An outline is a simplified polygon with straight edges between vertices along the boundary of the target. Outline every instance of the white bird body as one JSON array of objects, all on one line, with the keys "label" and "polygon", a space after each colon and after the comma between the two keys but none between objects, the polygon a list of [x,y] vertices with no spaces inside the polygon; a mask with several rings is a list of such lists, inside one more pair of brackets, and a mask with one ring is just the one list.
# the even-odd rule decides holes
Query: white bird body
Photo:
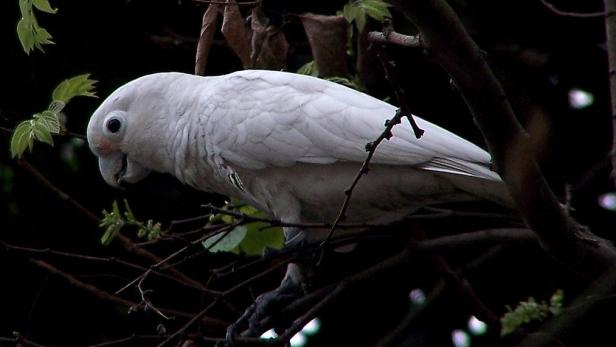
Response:
[{"label": "white bird body", "polygon": [[[385,121],[394,117],[397,108],[380,100],[338,84],[309,76],[264,70],[249,70],[216,77],[203,77],[178,73],[162,73],[144,76],[121,87],[109,96],[95,112],[88,126],[88,139],[92,150],[99,158],[101,172],[108,183],[116,187],[122,182],[132,183],[142,179],[151,170],[171,174],[197,189],[239,198],[286,222],[333,222],[345,197],[345,192],[367,155],[364,145],[375,140],[383,131]],[[389,222],[400,218],[414,208],[437,203],[485,199],[508,205],[509,198],[506,188],[496,173],[490,170],[490,155],[482,149],[450,132],[415,116],[418,126],[426,131],[421,139],[416,139],[408,122],[404,121],[393,128],[393,137],[379,145],[371,162],[368,174],[362,177],[352,196],[346,222]],[[321,239],[327,232],[310,231],[309,239]]]}]

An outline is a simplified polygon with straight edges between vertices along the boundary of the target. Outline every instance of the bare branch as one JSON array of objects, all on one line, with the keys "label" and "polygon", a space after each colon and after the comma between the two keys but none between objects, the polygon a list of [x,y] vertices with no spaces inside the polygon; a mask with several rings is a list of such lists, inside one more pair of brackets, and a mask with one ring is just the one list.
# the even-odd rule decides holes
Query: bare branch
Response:
[{"label": "bare branch", "polygon": [[408,120],[413,130],[415,137],[419,140],[425,131],[417,125],[411,112],[405,96],[405,93],[397,79],[397,75],[394,69],[394,64],[392,60],[390,60],[384,47],[382,47],[378,54],[387,80],[392,88],[399,106],[399,113]]},{"label": "bare branch", "polygon": [[[62,190],[49,181],[41,172],[24,159],[19,159],[18,164],[34,177],[42,186],[58,195],[63,200],[68,202],[76,208],[80,212],[89,219],[98,225],[100,224],[100,220],[97,216],[74,199]],[[161,258],[137,245],[124,235],[118,234],[117,239],[122,247],[128,251],[136,254],[144,258],[154,262],[160,262]],[[170,268],[168,271],[179,280],[183,281],[197,287],[202,287],[201,283],[189,277],[176,269]]]},{"label": "bare branch", "polygon": [[[330,230],[325,240],[320,245],[324,248],[328,244],[336,229],[344,218],[346,217],[346,213],[353,191],[357,185],[362,176],[368,172],[368,167],[373,156],[374,156],[377,146],[384,140],[392,137],[392,130],[395,125],[400,123],[403,116],[402,112],[398,109],[392,119],[385,122],[385,128],[375,141],[366,144],[366,150],[368,154],[354,178],[349,187],[344,191],[345,199],[334,222],[333,222]],[[319,261],[319,263],[323,257],[323,252]]]},{"label": "bare branch", "polygon": [[607,11],[595,12],[588,13],[570,12],[560,10],[546,0],[540,0],[541,3],[551,11],[556,14],[562,16],[581,18],[593,18],[602,17],[606,16]]},{"label": "bare branch", "polygon": [[572,219],[562,207],[547,183],[534,159],[530,155],[528,135],[517,120],[500,84],[488,66],[481,51],[468,35],[460,20],[446,2],[439,0],[425,1],[414,0],[401,3],[409,17],[419,29],[424,46],[452,77],[474,117],[486,141],[495,162],[496,169],[508,185],[515,204],[526,222],[537,234],[545,250],[558,259],[579,270],[597,275],[616,263],[616,250],[610,242],[592,234]]},{"label": "bare branch", "polygon": [[[237,224],[244,224],[254,222],[262,222],[267,223],[273,226],[306,228],[315,229],[330,229],[333,225],[330,223],[292,223],[274,219],[258,217],[218,207],[211,204],[206,204],[201,206],[208,209],[209,209],[218,213],[231,216],[240,220]],[[372,224],[364,223],[346,224],[342,223],[337,226],[337,228],[344,229],[355,229],[370,228],[385,227],[388,225],[382,224]]]},{"label": "bare branch", "polygon": [[[20,246],[14,245],[1,240],[0,241],[0,245],[9,250],[33,254],[46,254],[82,260],[106,263],[111,263],[125,266],[134,269],[142,271],[146,271],[148,269],[143,266],[120,259],[116,257],[100,257],[67,252],[59,251],[50,248],[42,249]],[[187,287],[195,289],[212,294],[218,294],[217,292],[207,288],[202,285],[196,286],[189,282],[183,281],[175,277],[159,271],[154,271],[153,273],[158,276],[183,285]]]},{"label": "bare branch", "polygon": [[12,338],[8,337],[0,337],[0,342],[5,342],[14,344],[16,346],[23,347],[21,346],[38,347],[46,347],[46,346],[35,342],[20,335],[19,336],[13,337]]},{"label": "bare branch", "polygon": [[386,32],[372,31],[368,33],[368,39],[370,42],[382,44],[388,43],[395,44],[401,46],[413,48],[421,48],[422,46],[420,41],[420,37],[416,35],[413,36],[401,34],[396,32]]},{"label": "bare branch", "polygon": [[[103,300],[112,302],[126,306],[136,308],[140,306],[140,304],[117,296],[112,294],[93,285],[84,282],[73,276],[44,261],[34,259],[30,259],[31,262],[40,267],[69,281],[72,285],[85,290],[91,293],[97,297]],[[165,313],[181,317],[189,318],[193,318],[195,314],[192,314],[172,309],[160,308],[160,312],[165,312]],[[223,327],[227,324],[220,320],[203,316],[200,317],[205,323]]]},{"label": "bare branch", "polygon": [[[193,246],[197,245],[201,246],[201,242],[215,234],[222,233],[227,233],[231,231],[237,224],[229,224],[218,230],[214,232],[205,235],[197,239],[192,241],[187,245],[175,251],[163,259],[161,259],[156,263],[152,265],[143,273],[125,285],[115,292],[116,295],[122,292],[128,288],[141,281],[146,277],[153,271],[160,268],[171,260],[182,254]],[[224,236],[219,238],[216,242],[211,245],[210,248],[214,246],[224,238]],[[213,296],[218,297],[218,293],[212,293]]]},{"label": "bare branch", "polygon": [[605,18],[606,44],[607,48],[609,74],[611,110],[612,122],[612,129],[613,137],[611,162],[612,166],[611,176],[614,181],[615,186],[616,184],[616,0],[604,0],[604,4],[605,10],[608,14]]},{"label": "bare branch", "polygon": [[18,164],[23,168],[30,174],[40,183],[46,188],[58,195],[60,199],[66,201],[74,207],[83,215],[92,221],[96,223],[100,223],[100,219],[93,213],[78,202],[66,193],[52,183],[39,171],[27,161],[23,159],[18,160]]}]

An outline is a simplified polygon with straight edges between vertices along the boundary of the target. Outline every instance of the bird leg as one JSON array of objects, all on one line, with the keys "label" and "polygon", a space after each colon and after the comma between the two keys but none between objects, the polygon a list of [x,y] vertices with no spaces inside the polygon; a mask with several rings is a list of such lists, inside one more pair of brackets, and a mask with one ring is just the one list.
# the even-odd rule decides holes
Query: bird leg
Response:
[{"label": "bird leg", "polygon": [[254,336],[262,332],[260,322],[265,318],[274,314],[297,299],[305,295],[305,278],[299,265],[295,263],[290,263],[287,267],[287,271],[279,287],[269,292],[259,295],[253,304],[247,308],[243,314],[231,325],[227,329],[225,337],[229,345],[234,345],[233,341],[234,337],[238,336],[243,326],[248,326],[247,334],[241,335]]}]

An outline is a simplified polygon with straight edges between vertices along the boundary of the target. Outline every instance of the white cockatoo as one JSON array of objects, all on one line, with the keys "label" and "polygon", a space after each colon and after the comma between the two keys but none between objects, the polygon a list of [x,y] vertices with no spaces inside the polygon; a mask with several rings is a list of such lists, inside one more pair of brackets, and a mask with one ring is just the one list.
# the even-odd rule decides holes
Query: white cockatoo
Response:
[{"label": "white cockatoo", "polygon": [[[365,144],[374,141],[383,132],[385,122],[394,116],[396,108],[388,103],[342,85],[314,77],[284,72],[257,70],[247,70],[216,77],[204,77],[180,73],[160,73],[144,76],[121,86],[104,101],[91,117],[87,131],[90,148],[99,159],[100,171],[106,182],[115,187],[141,180],[151,171],[166,173],[197,189],[238,198],[285,222],[333,222],[345,197],[344,193],[366,157]],[[415,116],[416,123],[426,132],[420,139],[416,139],[408,121],[393,127],[393,137],[379,144],[370,165],[370,171],[362,177],[352,195],[344,222],[386,223],[400,219],[415,208],[438,203],[485,199],[508,205],[510,198],[499,176],[490,169],[490,154],[455,134]],[[286,228],[286,239],[316,241],[323,239],[329,231],[325,229],[305,230]]]}]

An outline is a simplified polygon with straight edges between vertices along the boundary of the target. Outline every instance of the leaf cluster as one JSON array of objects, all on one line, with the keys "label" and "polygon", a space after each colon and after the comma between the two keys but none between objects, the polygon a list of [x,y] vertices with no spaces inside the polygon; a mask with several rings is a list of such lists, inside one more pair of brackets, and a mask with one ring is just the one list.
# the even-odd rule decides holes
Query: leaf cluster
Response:
[{"label": "leaf cluster", "polygon": [[52,8],[48,0],[19,0],[19,4],[21,15],[21,17],[17,24],[17,34],[24,51],[28,54],[35,48],[39,49],[42,52],[44,52],[42,45],[49,44],[54,44],[51,34],[45,29],[39,26],[33,8],[43,12],[53,14],[57,13],[57,9]]},{"label": "leaf cluster", "polygon": [[502,327],[501,332],[501,337],[512,333],[520,328],[533,322],[539,322],[543,321],[549,317],[558,315],[562,310],[564,294],[562,290],[558,289],[551,297],[549,303],[544,301],[538,303],[532,296],[526,301],[520,302],[513,311],[510,306],[506,306],[508,311],[501,319],[501,323]]},{"label": "leaf cluster", "polygon": [[104,246],[110,244],[113,239],[118,236],[124,227],[133,227],[137,229],[137,236],[140,238],[147,238],[147,240],[152,240],[160,237],[161,231],[161,224],[150,220],[144,223],[136,219],[126,199],[123,199],[125,211],[121,213],[117,201],[113,201],[111,213],[103,209],[103,217],[99,225],[104,230],[104,234],[101,238],[101,242]]},{"label": "leaf cluster", "polygon": [[52,94],[52,100],[47,110],[34,114],[32,118],[19,123],[13,133],[11,141],[11,151],[12,157],[21,157],[27,148],[31,152],[35,141],[43,142],[53,146],[53,135],[60,134],[63,129],[60,123],[59,114],[73,97],[82,96],[95,97],[94,90],[94,85],[97,81],[89,79],[90,74],[83,74],[63,81],[55,88]]},{"label": "leaf cluster", "polygon": [[[221,222],[229,225],[238,224],[229,231],[219,233],[206,239],[202,243],[206,250],[214,253],[219,252],[229,252],[237,254],[254,255],[260,255],[268,249],[281,249],[284,245],[284,234],[282,228],[273,226],[263,221],[256,221],[245,223],[240,219],[231,215],[223,213],[219,213],[211,217],[208,224],[213,225]],[[239,205],[235,206],[228,202],[224,208],[249,217],[262,218],[266,217],[264,213],[249,205]]]},{"label": "leaf cluster", "polygon": [[392,16],[389,9],[392,5],[381,0],[353,0],[344,6],[342,13],[349,24],[354,22],[357,27],[358,31],[362,32],[366,26],[367,17],[370,17],[378,21],[381,21]]}]

